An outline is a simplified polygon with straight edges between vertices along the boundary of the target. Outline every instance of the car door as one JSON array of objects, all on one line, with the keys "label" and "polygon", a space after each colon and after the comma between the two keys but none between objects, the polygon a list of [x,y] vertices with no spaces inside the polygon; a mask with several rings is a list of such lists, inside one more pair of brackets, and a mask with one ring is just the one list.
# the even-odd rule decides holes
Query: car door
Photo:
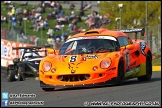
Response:
[{"label": "car door", "polygon": [[135,66],[132,67],[132,63],[136,62],[135,61],[133,58],[133,55],[134,49],[127,49],[127,47],[125,46],[132,44],[133,45],[132,41],[130,40],[131,39],[124,36],[119,37],[118,39],[120,46],[120,47],[124,47],[124,52],[123,50],[124,55],[125,63],[124,62],[126,69],[127,72],[129,69],[134,67]]}]

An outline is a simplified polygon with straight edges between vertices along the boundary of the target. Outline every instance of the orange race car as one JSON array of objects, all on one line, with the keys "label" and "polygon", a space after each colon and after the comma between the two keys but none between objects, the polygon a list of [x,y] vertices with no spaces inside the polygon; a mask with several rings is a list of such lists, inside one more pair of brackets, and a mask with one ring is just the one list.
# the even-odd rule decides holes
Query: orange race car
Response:
[{"label": "orange race car", "polygon": [[[137,38],[137,32],[141,32],[142,36],[144,33],[144,29],[132,29],[116,31],[114,30],[110,30],[102,28],[103,29],[96,29],[90,30],[86,32],[77,34],[68,38],[66,42],[62,46],[59,50],[53,50],[54,54],[48,55],[40,62],[39,69],[40,86],[43,90],[47,91],[54,90],[58,86],[64,86],[62,87],[71,86],[81,86],[99,84],[103,83],[107,84],[109,81],[114,82],[118,85],[122,85],[125,79],[128,79],[137,77],[139,81],[150,80],[152,75],[152,54],[151,50],[148,46],[144,40],[139,40],[136,38],[131,40],[129,36],[126,35],[126,33],[136,33]],[[49,51],[50,53],[53,51]]]}]

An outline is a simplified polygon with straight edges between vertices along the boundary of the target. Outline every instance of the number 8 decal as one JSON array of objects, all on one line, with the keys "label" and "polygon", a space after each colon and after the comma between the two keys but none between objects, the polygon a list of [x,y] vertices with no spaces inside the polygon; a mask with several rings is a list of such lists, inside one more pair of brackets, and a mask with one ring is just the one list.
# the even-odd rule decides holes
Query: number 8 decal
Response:
[{"label": "number 8 decal", "polygon": [[75,62],[77,60],[77,56],[71,56],[70,58],[70,62]]}]

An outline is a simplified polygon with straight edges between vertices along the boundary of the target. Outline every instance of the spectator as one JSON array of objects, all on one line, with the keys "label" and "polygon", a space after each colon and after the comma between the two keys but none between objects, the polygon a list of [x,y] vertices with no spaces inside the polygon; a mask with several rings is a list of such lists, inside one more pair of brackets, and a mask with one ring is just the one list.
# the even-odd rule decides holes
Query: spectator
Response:
[{"label": "spectator", "polygon": [[34,26],[34,31],[37,31],[38,30],[39,22],[37,21],[35,21]]},{"label": "spectator", "polygon": [[62,6],[59,2],[57,5],[58,9],[58,12],[61,12],[62,8]]},{"label": "spectator", "polygon": [[16,10],[15,14],[17,15],[21,14],[21,8],[16,8]]},{"label": "spectator", "polygon": [[83,10],[87,5],[88,7],[88,4],[86,0],[85,3],[83,7]]},{"label": "spectator", "polygon": [[15,13],[15,8],[13,7],[11,11],[12,15],[16,14]]},{"label": "spectator", "polygon": [[84,12],[84,11],[85,10],[81,9],[80,8],[78,16],[79,15],[81,17],[85,15]]},{"label": "spectator", "polygon": [[48,25],[48,24],[47,20],[44,20],[44,27],[47,27]]},{"label": "spectator", "polygon": [[7,18],[6,16],[2,15],[1,16],[1,23],[8,23]]},{"label": "spectator", "polygon": [[95,16],[99,15],[98,14],[98,12],[94,10],[93,11],[92,15]]},{"label": "spectator", "polygon": [[8,10],[7,14],[10,16],[12,16],[12,14],[11,10]]},{"label": "spectator", "polygon": [[23,10],[23,14],[25,18],[27,14],[27,8],[25,7]]},{"label": "spectator", "polygon": [[51,1],[50,6],[52,8],[54,8],[56,3],[55,1]]},{"label": "spectator", "polygon": [[39,38],[38,36],[35,36],[34,42],[35,46],[38,46]]},{"label": "spectator", "polygon": [[70,10],[74,10],[75,6],[73,3],[71,3],[69,9]]},{"label": "spectator", "polygon": [[30,44],[34,44],[34,42],[35,36],[33,35],[34,36],[30,36]]},{"label": "spectator", "polygon": [[50,4],[52,3],[49,1],[44,1],[45,7],[50,8],[52,6]]},{"label": "spectator", "polygon": [[81,27],[78,29],[78,32],[82,33],[80,32],[85,32],[86,30],[82,28],[84,27]]},{"label": "spectator", "polygon": [[92,7],[92,3],[90,1],[89,4],[83,9],[86,10],[93,8]]},{"label": "spectator", "polygon": [[74,31],[72,32],[78,33],[79,31],[77,26],[75,24],[73,28]]},{"label": "spectator", "polygon": [[38,5],[37,9],[36,10],[37,13],[42,13],[42,9],[41,6]]},{"label": "spectator", "polygon": [[16,16],[13,14],[11,18],[11,20],[12,26],[16,26]]},{"label": "spectator", "polygon": [[65,24],[66,22],[66,21],[65,17],[61,16],[60,17],[57,21],[58,21],[59,25]]},{"label": "spectator", "polygon": [[75,14],[74,11],[72,11],[69,17],[70,17],[69,21],[73,20],[75,18]]},{"label": "spectator", "polygon": [[91,17],[84,23],[90,28],[95,24],[94,21],[94,17],[93,16],[89,16]]},{"label": "spectator", "polygon": [[57,31],[61,30],[61,25],[58,24],[60,23],[56,23],[55,30]]},{"label": "spectator", "polygon": [[53,36],[55,32],[53,28],[50,27],[48,30],[47,34],[52,37]]},{"label": "spectator", "polygon": [[39,31],[39,29],[43,30],[44,28],[44,20],[42,20],[38,23],[40,24],[37,26],[37,31]]},{"label": "spectator", "polygon": [[78,15],[76,16],[77,22],[81,22],[82,20],[80,16]]},{"label": "spectator", "polygon": [[53,40],[51,36],[49,36],[47,40],[47,44],[49,45],[53,45]]},{"label": "spectator", "polygon": [[41,9],[41,13],[45,13],[46,11],[46,9],[44,8],[46,8],[44,4],[44,2],[41,6],[40,4]]}]

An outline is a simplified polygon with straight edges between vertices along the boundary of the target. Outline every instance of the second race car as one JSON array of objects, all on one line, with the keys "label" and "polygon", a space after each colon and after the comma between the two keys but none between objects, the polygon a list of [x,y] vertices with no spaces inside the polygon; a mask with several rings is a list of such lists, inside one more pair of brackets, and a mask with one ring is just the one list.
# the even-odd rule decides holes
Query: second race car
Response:
[{"label": "second race car", "polygon": [[[48,53],[46,48],[51,47],[49,46],[39,46],[41,47],[35,46],[32,46],[28,47],[17,47],[12,49],[17,51],[15,52],[18,52],[18,50],[23,50],[22,56],[19,58],[14,58],[13,60],[13,64],[10,64],[7,69],[7,78],[9,82],[15,81],[19,80],[17,81],[23,81],[27,79],[25,78],[34,77],[38,77],[38,74],[39,64],[43,57],[47,56],[47,52]],[[44,48],[44,50],[41,49]],[[42,53],[42,55],[39,54]]]}]

